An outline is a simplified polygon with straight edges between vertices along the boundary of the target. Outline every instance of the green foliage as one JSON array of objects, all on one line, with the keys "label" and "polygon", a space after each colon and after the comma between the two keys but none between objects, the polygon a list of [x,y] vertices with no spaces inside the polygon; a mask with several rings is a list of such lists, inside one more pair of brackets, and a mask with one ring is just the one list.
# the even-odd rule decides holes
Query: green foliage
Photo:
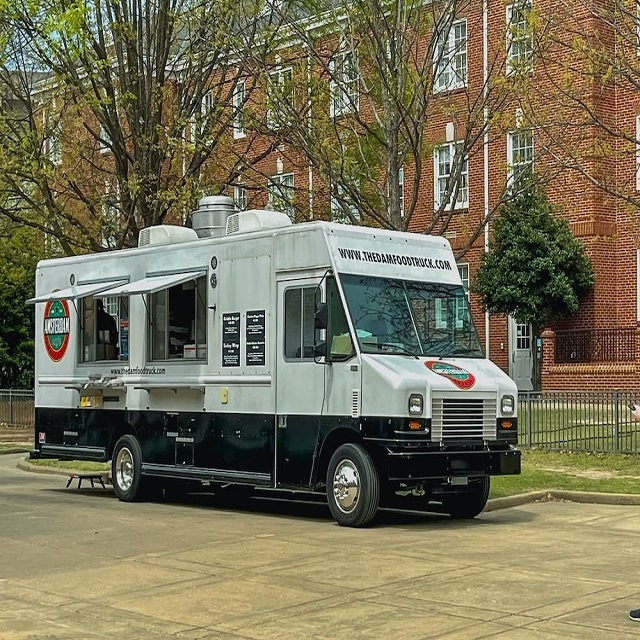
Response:
[{"label": "green foliage", "polygon": [[2,320],[0,332],[0,388],[33,388],[34,352],[34,317],[33,308],[25,304],[25,300],[34,296],[34,274],[38,256],[38,245],[36,232],[25,227],[20,228],[4,227],[0,236],[0,246],[4,259],[0,264],[0,281],[3,285],[0,289],[0,316]]},{"label": "green foliage", "polygon": [[512,314],[519,323],[532,323],[536,328],[544,327],[551,321],[573,315],[578,309],[579,299],[593,287],[594,279],[592,267],[582,244],[573,234],[567,221],[557,216],[557,209],[547,198],[545,190],[529,177],[525,177],[513,199],[505,205],[495,222],[493,238],[489,252],[485,254],[471,290],[482,295],[486,308],[493,313]]}]

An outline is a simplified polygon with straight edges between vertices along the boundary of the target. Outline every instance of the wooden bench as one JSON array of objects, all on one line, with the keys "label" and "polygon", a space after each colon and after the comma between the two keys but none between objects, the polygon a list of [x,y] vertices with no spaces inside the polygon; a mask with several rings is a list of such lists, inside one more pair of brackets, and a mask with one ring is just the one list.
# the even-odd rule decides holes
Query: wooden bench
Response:
[{"label": "wooden bench", "polygon": [[105,472],[75,472],[69,474],[69,478],[65,488],[68,488],[74,480],[78,481],[77,487],[78,491],[81,487],[83,480],[89,480],[92,488],[96,485],[93,483],[97,481],[102,487],[102,488],[106,489],[105,482],[104,483],[105,476]]}]

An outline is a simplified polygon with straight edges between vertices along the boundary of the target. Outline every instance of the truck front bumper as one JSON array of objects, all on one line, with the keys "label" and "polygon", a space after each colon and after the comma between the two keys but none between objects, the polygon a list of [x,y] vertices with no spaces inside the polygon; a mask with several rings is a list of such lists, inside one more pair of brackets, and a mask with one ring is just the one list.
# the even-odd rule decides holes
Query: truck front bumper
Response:
[{"label": "truck front bumper", "polygon": [[387,451],[388,480],[397,481],[435,480],[455,477],[473,477],[491,475],[516,475],[521,473],[521,453],[518,449],[511,448],[497,451],[488,450],[468,451]]}]

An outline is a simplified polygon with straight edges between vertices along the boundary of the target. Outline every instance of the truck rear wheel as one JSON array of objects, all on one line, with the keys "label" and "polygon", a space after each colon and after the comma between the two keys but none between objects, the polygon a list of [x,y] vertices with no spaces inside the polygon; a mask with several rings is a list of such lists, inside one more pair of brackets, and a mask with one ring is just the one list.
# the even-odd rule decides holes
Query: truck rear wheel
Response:
[{"label": "truck rear wheel", "polygon": [[121,501],[133,501],[142,497],[142,475],[141,471],[142,455],[140,446],[136,438],[131,435],[124,435],[117,442],[114,449],[112,459],[112,482],[115,494]]},{"label": "truck rear wheel", "polygon": [[444,511],[449,514],[452,518],[461,519],[470,519],[475,517],[480,514],[485,507],[488,499],[490,487],[490,476],[485,476],[469,484],[469,491],[449,496],[443,502]]},{"label": "truck rear wheel", "polygon": [[333,517],[339,525],[344,526],[357,527],[366,525],[373,519],[379,506],[380,494],[380,480],[376,469],[369,453],[359,444],[348,443],[339,447],[334,453],[329,463],[327,474],[327,494],[328,504]]}]

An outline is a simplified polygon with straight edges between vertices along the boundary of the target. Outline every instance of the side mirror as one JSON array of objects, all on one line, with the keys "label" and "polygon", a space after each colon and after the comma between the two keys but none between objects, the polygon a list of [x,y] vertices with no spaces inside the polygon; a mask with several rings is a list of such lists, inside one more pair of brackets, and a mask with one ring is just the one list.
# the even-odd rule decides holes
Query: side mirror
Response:
[{"label": "side mirror", "polygon": [[328,309],[326,303],[317,303],[316,306],[314,318],[314,325],[316,330],[326,329],[328,324]]}]

